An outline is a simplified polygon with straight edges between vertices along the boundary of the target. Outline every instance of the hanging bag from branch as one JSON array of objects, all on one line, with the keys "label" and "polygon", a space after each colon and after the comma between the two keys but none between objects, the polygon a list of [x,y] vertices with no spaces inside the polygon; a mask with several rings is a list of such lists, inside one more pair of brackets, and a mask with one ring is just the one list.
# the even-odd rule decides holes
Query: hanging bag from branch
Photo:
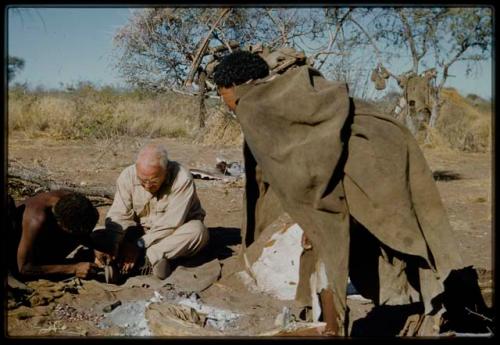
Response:
[{"label": "hanging bag from branch", "polygon": [[390,75],[386,68],[382,66],[380,67],[380,71],[379,73],[382,78],[387,79],[388,79]]},{"label": "hanging bag from branch", "polygon": [[[386,81],[383,76],[382,71],[380,68],[380,66],[378,66],[372,71],[371,78],[372,82],[374,82],[376,91],[377,90],[384,90],[386,87]],[[387,72],[384,68],[383,70],[387,73]]]},{"label": "hanging bag from branch", "polygon": [[375,88],[378,90],[384,90],[386,87],[386,83],[385,79],[381,78],[380,78],[376,80],[375,84]]}]

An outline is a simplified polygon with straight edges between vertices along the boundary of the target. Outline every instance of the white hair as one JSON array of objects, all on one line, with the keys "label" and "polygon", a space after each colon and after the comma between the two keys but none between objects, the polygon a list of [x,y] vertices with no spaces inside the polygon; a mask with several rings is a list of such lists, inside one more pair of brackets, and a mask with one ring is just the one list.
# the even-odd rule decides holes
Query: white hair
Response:
[{"label": "white hair", "polygon": [[151,143],[153,144],[148,144],[142,147],[137,156],[136,161],[137,163],[140,159],[140,158],[145,152],[150,151],[154,153],[154,155],[158,160],[160,166],[164,169],[166,169],[168,164],[168,152],[166,148],[163,144],[159,144]]}]

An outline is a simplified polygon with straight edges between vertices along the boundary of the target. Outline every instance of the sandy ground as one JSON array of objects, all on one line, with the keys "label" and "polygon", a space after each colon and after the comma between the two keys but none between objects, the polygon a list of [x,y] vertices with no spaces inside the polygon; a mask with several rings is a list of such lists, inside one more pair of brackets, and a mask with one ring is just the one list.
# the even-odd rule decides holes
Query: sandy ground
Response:
[{"label": "sandy ground", "polygon": [[[487,272],[492,270],[492,216],[491,153],[465,153],[445,150],[423,149],[432,170],[444,178],[452,176],[457,179],[439,180],[437,184],[454,230],[465,263]],[[77,141],[55,141],[49,138],[25,138],[18,133],[8,138],[8,158],[10,163],[44,172],[54,180],[67,181],[83,186],[112,186],[121,170],[133,162],[136,154],[144,141],[136,138],[118,138],[113,140]],[[98,299],[88,286],[77,294],[66,293],[55,302],[26,311],[23,317],[18,316],[23,307],[9,311],[8,324],[8,334],[14,336],[64,335],[68,336],[97,335],[127,335],[126,329],[132,327],[129,323],[103,327],[102,306],[117,299],[131,302],[122,310],[135,307],[130,303],[146,303],[155,297],[153,289],[135,288],[131,291],[107,292],[101,291]],[[196,297],[200,301],[209,301],[212,307],[241,314],[237,325],[229,323],[224,330],[213,328],[214,334],[235,335],[252,335],[265,334],[276,329],[276,319],[286,306],[294,313],[299,313],[293,302],[282,302],[268,296],[250,294],[238,295],[228,290],[227,286],[217,283]],[[229,262],[239,249],[238,233],[241,224],[243,187],[242,181],[231,182],[196,180],[197,191],[207,214],[205,222],[208,227],[229,235],[233,240],[226,242],[225,253],[221,258],[222,263]],[[169,149],[171,159],[178,161],[186,167],[214,171],[217,158],[233,161],[242,161],[241,147],[203,146],[195,145],[186,141],[162,138],[153,140],[165,143]],[[72,307],[87,313],[86,320],[67,322],[55,308],[59,304],[59,309]],[[351,300],[351,323],[365,316],[372,306],[368,302]],[[146,311],[150,318],[163,315],[161,310],[154,309],[154,304]],[[192,329],[182,333],[183,325],[171,326],[182,335],[198,335]],[[109,205],[99,206],[102,222]],[[169,332],[160,329],[150,322],[150,332]],[[128,335],[149,335],[138,330]],[[168,290],[159,292],[168,295]]]}]

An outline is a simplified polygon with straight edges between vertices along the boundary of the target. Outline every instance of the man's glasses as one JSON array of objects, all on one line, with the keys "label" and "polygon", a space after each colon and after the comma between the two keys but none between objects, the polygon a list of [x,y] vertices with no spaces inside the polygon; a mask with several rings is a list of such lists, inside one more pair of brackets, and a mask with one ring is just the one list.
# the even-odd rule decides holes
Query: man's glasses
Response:
[{"label": "man's glasses", "polygon": [[146,185],[155,185],[159,184],[161,180],[160,178],[150,179],[142,179],[138,177],[138,181],[139,180],[141,184]]}]

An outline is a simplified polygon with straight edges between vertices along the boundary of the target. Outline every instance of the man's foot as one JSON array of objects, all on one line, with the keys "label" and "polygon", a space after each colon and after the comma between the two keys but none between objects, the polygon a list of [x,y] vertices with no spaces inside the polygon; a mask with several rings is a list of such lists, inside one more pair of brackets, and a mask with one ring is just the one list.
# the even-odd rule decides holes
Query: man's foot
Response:
[{"label": "man's foot", "polygon": [[157,277],[162,280],[168,277],[171,273],[171,268],[169,263],[167,259],[163,258],[157,262],[153,267],[153,274]]}]

